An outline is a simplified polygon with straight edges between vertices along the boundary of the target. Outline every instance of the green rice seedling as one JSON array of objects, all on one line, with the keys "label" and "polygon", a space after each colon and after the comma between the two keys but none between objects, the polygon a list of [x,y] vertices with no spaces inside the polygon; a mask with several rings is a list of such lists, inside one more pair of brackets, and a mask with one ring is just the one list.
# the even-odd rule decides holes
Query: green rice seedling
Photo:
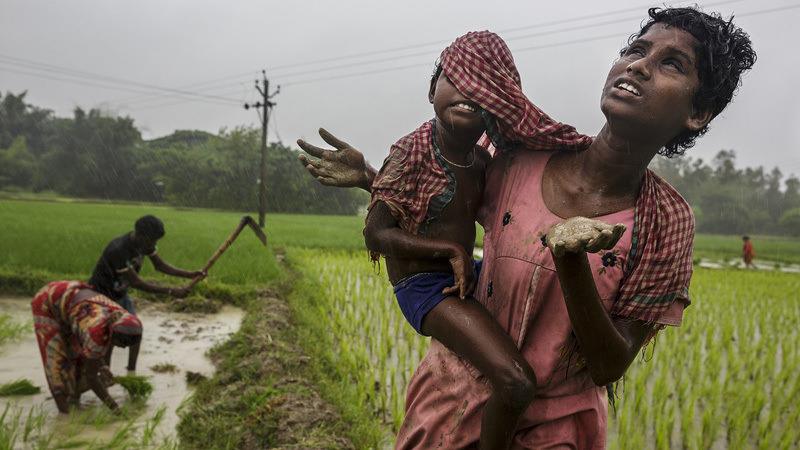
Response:
[{"label": "green rice seedling", "polygon": [[157,428],[162,422],[166,412],[166,407],[162,405],[156,412],[144,425],[141,437],[141,442],[143,446],[147,446],[151,444],[154,440],[155,436],[155,432]]},{"label": "green rice seedling", "polygon": [[[798,436],[796,399],[800,394],[800,381],[796,376],[800,363],[800,355],[797,331],[800,327],[800,279],[797,275],[763,271],[716,270],[696,269],[691,289],[692,305],[685,312],[681,328],[663,330],[656,339],[657,344],[651,361],[636,360],[627,372],[625,386],[618,401],[617,411],[609,420],[610,449],[630,448],[631,432],[650,436],[653,432],[656,448],[666,448],[667,434],[671,435],[668,448],[794,448]],[[662,416],[670,414],[662,408],[672,408],[678,425],[675,433]]]},{"label": "green rice seedling", "polygon": [[42,430],[46,419],[46,415],[40,406],[30,407],[26,415],[23,409],[7,403],[0,417],[0,450],[20,448],[47,448],[46,445],[49,440],[42,436]]},{"label": "green rice seedling", "polygon": [[194,386],[206,380],[207,378],[206,376],[200,373],[191,371],[187,371],[185,375],[185,379],[187,384],[191,386]]},{"label": "green rice seedling", "polygon": [[10,316],[6,314],[0,314],[0,346],[1,346],[18,338],[26,331],[30,329],[28,324],[14,322]]},{"label": "green rice seedling", "polygon": [[174,364],[168,363],[159,363],[150,367],[150,370],[157,373],[176,373],[179,369]]},{"label": "green rice seedling", "polygon": [[28,379],[19,379],[18,380],[0,385],[0,396],[15,396],[34,395],[41,392],[41,388],[32,384]]},{"label": "green rice seedling", "polygon": [[145,400],[151,394],[153,387],[146,377],[133,375],[129,375],[125,376],[120,376],[114,377],[114,381],[124,388],[132,399],[139,400]]}]

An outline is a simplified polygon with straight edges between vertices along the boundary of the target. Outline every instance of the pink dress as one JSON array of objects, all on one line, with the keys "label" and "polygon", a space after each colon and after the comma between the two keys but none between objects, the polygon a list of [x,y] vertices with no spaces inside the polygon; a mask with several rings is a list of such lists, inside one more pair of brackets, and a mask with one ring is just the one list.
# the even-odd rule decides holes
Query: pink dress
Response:
[{"label": "pink dress", "polygon": [[[515,152],[497,157],[488,170],[484,202],[478,217],[485,229],[483,266],[475,295],[513,339],[537,376],[537,396],[521,419],[512,448],[525,449],[568,448],[583,449],[605,449],[607,410],[606,389],[593,383],[586,368],[580,365],[578,355],[570,351],[574,339],[565,303],[550,252],[543,244],[541,238],[551,226],[564,220],[551,212],[544,203],[541,190],[542,172],[552,152]],[[477,448],[482,410],[491,390],[484,377],[473,367],[433,339],[429,350],[409,383],[406,402],[406,416],[396,441],[397,449],[450,449]],[[633,208],[596,218],[609,223],[624,223],[628,230],[612,251],[588,255],[598,292],[608,312],[617,294],[631,243],[634,213]],[[675,326],[680,323],[685,302],[675,301],[662,320]]]}]

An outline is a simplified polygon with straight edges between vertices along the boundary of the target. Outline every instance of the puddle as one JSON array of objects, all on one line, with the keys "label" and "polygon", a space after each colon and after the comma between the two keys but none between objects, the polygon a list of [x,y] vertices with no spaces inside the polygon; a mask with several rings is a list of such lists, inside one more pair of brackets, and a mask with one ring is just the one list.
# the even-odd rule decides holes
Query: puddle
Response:
[{"label": "puddle", "polygon": [[[197,314],[169,312],[160,304],[143,305],[138,314],[144,325],[144,334],[138,361],[136,374],[148,377],[154,388],[146,407],[137,421],[143,422],[154,415],[159,408],[166,407],[166,412],[156,432],[161,437],[174,437],[178,421],[177,410],[190,391],[185,380],[187,370],[210,376],[215,368],[205,355],[208,349],[225,340],[239,328],[243,313],[240,309],[228,306],[223,307],[220,312],[213,314]],[[0,298],[0,312],[11,316],[14,321],[29,324],[30,329],[19,339],[0,347],[0,384],[25,377],[42,389],[42,393],[33,396],[15,397],[0,397],[0,413],[10,402],[27,410],[32,407],[41,407],[47,416],[51,425],[63,422],[64,417],[59,415],[48,389],[33,329],[29,298]],[[126,375],[128,349],[115,348],[110,369],[116,375]],[[108,391],[121,406],[127,402],[127,393],[119,386],[111,386]],[[166,363],[174,364],[179,371],[173,373],[157,373],[151,370],[152,366]],[[98,398],[90,391],[81,396],[81,407],[101,404]],[[109,430],[98,429],[96,435],[80,437],[89,439],[106,436],[114,431],[114,425],[108,425]]]}]

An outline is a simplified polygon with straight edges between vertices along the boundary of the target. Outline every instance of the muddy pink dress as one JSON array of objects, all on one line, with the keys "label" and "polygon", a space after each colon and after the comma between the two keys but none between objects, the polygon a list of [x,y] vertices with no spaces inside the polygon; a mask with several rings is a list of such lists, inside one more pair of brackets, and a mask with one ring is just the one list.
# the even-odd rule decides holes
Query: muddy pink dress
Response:
[{"label": "muddy pink dress", "polygon": [[[565,303],[550,252],[543,244],[541,238],[551,226],[564,220],[551,212],[544,204],[541,189],[542,174],[551,152],[517,152],[500,156],[493,161],[488,171],[484,202],[478,217],[485,229],[483,267],[475,295],[510,335],[536,374],[538,387],[537,396],[521,419],[513,444],[515,449],[604,449],[606,440],[607,398],[606,389],[593,383],[586,368],[580,365],[578,355],[569,351],[574,338]],[[477,448],[483,407],[491,392],[485,378],[473,367],[436,341],[432,339],[429,351],[412,377],[407,394],[405,419],[396,441],[397,449],[450,449]],[[634,213],[632,208],[596,218],[609,223],[624,223],[628,230],[612,251],[588,255],[598,292],[608,311],[617,294],[631,243]],[[664,324],[676,325],[680,323],[685,303],[677,300],[662,320]]]}]

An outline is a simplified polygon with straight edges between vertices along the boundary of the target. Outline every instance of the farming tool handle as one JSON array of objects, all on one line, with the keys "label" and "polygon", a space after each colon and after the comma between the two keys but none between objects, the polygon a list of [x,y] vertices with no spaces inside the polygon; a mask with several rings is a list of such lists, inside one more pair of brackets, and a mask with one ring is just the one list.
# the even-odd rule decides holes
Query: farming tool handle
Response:
[{"label": "farming tool handle", "polygon": [[[246,226],[250,226],[254,231],[261,242],[266,246],[266,237],[261,229],[257,225],[252,217],[248,216],[244,216],[234,230],[228,237],[219,247],[209,259],[201,270],[207,274],[208,270],[212,267],[219,258],[232,244]],[[202,280],[198,277],[193,279],[187,286],[188,290],[192,288]]]}]

